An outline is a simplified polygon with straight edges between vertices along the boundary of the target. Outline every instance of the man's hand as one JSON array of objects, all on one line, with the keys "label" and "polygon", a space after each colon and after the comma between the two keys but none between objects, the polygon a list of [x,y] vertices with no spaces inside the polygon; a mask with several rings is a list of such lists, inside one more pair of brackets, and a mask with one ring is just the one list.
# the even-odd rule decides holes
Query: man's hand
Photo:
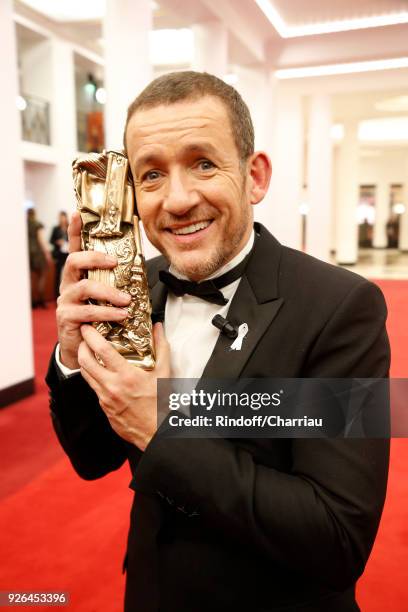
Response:
[{"label": "man's hand", "polygon": [[[83,341],[79,346],[78,358],[81,370],[81,374],[98,396],[100,405],[108,418],[111,425],[118,435],[144,451],[157,429],[157,378],[170,378],[170,350],[169,345],[164,335],[162,324],[158,323],[154,327],[154,335],[156,355],[156,368],[152,371],[146,371],[131,364],[122,356],[90,325],[82,325],[81,330]],[[103,362],[104,367],[95,359],[95,352]]]},{"label": "man's hand", "polygon": [[[73,215],[68,229],[69,243],[69,254],[64,268],[59,297],[57,303],[57,319],[58,335],[60,346],[60,359],[63,364],[72,369],[79,369],[78,358],[78,349],[82,339],[80,327],[83,322],[103,321],[123,321],[128,315],[126,308],[130,301],[129,295],[114,288],[99,282],[82,278],[84,270],[100,268],[101,269],[113,269],[117,264],[117,260],[102,253],[88,251],[83,253],[80,249],[80,238],[81,222],[80,215],[76,211]],[[103,300],[115,306],[100,306],[87,303],[89,299]]]}]

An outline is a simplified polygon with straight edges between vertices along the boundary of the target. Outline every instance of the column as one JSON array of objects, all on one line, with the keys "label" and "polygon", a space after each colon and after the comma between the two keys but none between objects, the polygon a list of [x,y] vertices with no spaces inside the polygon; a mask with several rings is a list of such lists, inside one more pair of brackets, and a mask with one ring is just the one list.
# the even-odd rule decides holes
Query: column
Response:
[{"label": "column", "polygon": [[271,146],[270,138],[268,133],[270,118],[268,110],[269,94],[269,81],[267,72],[262,68],[237,66],[232,69],[238,80],[233,84],[234,88],[238,91],[249,108],[254,127],[255,135],[255,149],[268,150]]},{"label": "column", "polygon": [[345,265],[351,265],[357,263],[358,253],[358,229],[356,213],[359,193],[358,189],[359,163],[358,121],[351,121],[344,124],[344,137],[339,148],[337,173],[336,224],[336,262]]},{"label": "column", "polygon": [[215,75],[222,78],[228,73],[228,32],[224,24],[218,21],[212,21],[201,24],[197,24],[193,26],[194,40],[194,54],[193,69],[201,72],[204,71]]},{"label": "column", "polygon": [[128,106],[134,99],[152,79],[152,70],[149,55],[149,33],[152,28],[152,0],[107,0],[103,31],[105,44],[105,86],[107,97],[105,108],[105,143],[107,149],[122,148],[123,132]]},{"label": "column", "polygon": [[16,98],[18,91],[17,58],[15,39],[15,28],[13,20],[13,4],[11,0],[3,0],[0,4],[0,39],[2,43],[2,52],[0,56],[0,72],[2,80],[2,95],[0,101],[0,132],[6,148],[0,166],[1,205],[0,242],[0,258],[3,264],[1,281],[3,298],[0,302],[0,319],[2,323],[0,349],[0,358],[2,366],[0,370],[0,399],[2,403],[7,389],[15,385],[19,385],[16,391],[20,396],[27,395],[30,391],[34,374],[32,346],[31,318],[26,216],[23,206],[24,195],[23,182],[23,170],[20,149],[21,129],[19,112],[16,106]]},{"label": "column", "polygon": [[375,217],[373,237],[373,248],[386,248],[388,242],[386,230],[386,225],[390,215],[390,186],[386,179],[380,175],[376,185],[375,200]]},{"label": "column", "polygon": [[303,179],[303,159],[304,141],[302,99],[299,93],[284,89],[284,86],[273,79],[270,84],[268,100],[269,104],[267,115],[269,127],[268,131],[271,141],[272,177],[270,189],[264,201],[255,207],[255,218],[263,223],[280,241],[288,246],[301,249],[301,233],[302,221],[299,209],[301,202]]},{"label": "column", "polygon": [[[44,163],[38,162],[29,166],[25,164],[25,185],[33,200],[40,220],[45,226],[45,233],[48,240],[52,226],[56,224],[58,213],[61,209],[69,213],[75,208],[72,178],[72,161],[77,154],[75,82],[73,52],[70,44],[57,38],[53,37],[42,41],[22,56],[23,74],[23,88],[26,93],[37,96],[49,102],[50,143],[53,163]],[[36,152],[43,146],[34,144],[32,150]]]},{"label": "column", "polygon": [[309,132],[308,145],[307,188],[309,211],[306,218],[306,251],[312,255],[326,261],[330,260],[331,234],[332,188],[332,144],[330,131],[331,125],[331,101],[330,96],[324,95],[311,96],[309,108]]},{"label": "column", "polygon": [[51,142],[56,152],[56,163],[52,177],[53,187],[53,198],[50,194],[45,220],[51,225],[55,225],[59,211],[64,210],[70,214],[76,207],[76,200],[74,195],[72,177],[72,161],[77,155],[77,130],[75,84],[74,54],[70,44],[62,40],[52,39],[51,43],[52,71],[51,124]]}]

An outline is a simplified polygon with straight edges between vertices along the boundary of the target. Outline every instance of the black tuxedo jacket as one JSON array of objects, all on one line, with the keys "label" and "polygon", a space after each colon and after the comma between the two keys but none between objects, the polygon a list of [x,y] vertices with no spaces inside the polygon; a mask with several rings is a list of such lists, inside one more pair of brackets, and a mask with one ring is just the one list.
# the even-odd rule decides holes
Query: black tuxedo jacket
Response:
[{"label": "black tuxedo jacket", "polygon": [[[85,479],[99,478],[129,461],[132,473],[131,487],[137,494],[132,508],[126,561],[127,573],[125,612],[186,612],[246,610],[252,612],[282,611],[343,612],[358,610],[353,589],[367,561],[379,523],[385,495],[388,464],[388,440],[373,439],[165,439],[156,434],[144,453],[117,436],[111,429],[94,393],[79,375],[64,380],[52,358],[47,378],[51,391],[51,409],[55,430],[77,473]],[[227,315],[234,325],[246,321],[250,331],[241,350],[226,354],[231,341],[221,334],[202,376],[209,377],[387,377],[389,368],[389,346],[385,329],[386,309],[381,291],[373,284],[356,275],[280,245],[261,225],[255,225],[258,234],[254,249]],[[167,293],[158,279],[158,271],[167,265],[161,256],[148,263],[153,311],[163,310]]]}]

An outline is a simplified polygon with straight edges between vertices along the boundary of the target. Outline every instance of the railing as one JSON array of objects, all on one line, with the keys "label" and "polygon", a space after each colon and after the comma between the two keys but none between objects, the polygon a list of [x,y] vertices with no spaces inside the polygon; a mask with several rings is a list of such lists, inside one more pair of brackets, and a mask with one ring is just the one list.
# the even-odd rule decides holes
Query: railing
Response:
[{"label": "railing", "polygon": [[29,95],[23,94],[22,96],[26,103],[25,109],[21,110],[22,130],[22,136],[23,140],[41,144],[50,145],[50,121],[49,117],[50,113],[50,105],[48,101]]}]

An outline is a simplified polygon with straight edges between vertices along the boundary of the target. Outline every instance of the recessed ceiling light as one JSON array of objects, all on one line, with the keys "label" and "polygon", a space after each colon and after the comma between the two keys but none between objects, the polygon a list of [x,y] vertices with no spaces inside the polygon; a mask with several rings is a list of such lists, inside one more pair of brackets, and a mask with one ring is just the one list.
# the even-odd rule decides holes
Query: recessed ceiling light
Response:
[{"label": "recessed ceiling light", "polygon": [[335,75],[384,70],[404,68],[408,68],[408,57],[378,60],[337,64],[333,64],[318,66],[311,66],[298,68],[280,69],[276,70],[274,74],[279,79],[285,79],[302,78]]},{"label": "recessed ceiling light", "polygon": [[[364,142],[385,142],[408,141],[408,117],[391,117],[389,118],[373,119],[360,121],[358,127],[358,140]],[[343,124],[333,124],[331,127],[331,135],[332,139],[338,142],[344,138],[344,128]]]},{"label": "recessed ceiling light", "polygon": [[105,88],[101,87],[100,87],[96,90],[95,95],[95,97],[98,103],[102,104],[102,105],[106,103],[107,96]]},{"label": "recessed ceiling light", "polygon": [[363,120],[359,124],[358,134],[359,140],[366,141],[408,141],[408,117],[393,117],[391,118],[387,118]]},{"label": "recessed ceiling light", "polygon": [[307,216],[309,212],[309,205],[305,202],[304,202],[299,205],[299,211],[302,216]]},{"label": "recessed ceiling light", "polygon": [[331,137],[333,140],[338,141],[342,140],[344,137],[344,125],[342,124],[333,124],[331,127],[330,131]]},{"label": "recessed ceiling light", "polygon": [[27,108],[27,102],[24,97],[23,97],[20,95],[18,95],[16,99],[16,103],[17,107],[18,110],[23,111]]},{"label": "recessed ceiling light", "polygon": [[317,23],[293,26],[287,25],[273,4],[268,0],[255,0],[256,3],[282,38],[288,38],[315,35],[368,28],[408,23],[408,11],[344,20],[339,20]]},{"label": "recessed ceiling light", "polygon": [[393,212],[398,215],[400,215],[404,214],[405,210],[405,205],[402,203],[397,203],[393,205]]}]

